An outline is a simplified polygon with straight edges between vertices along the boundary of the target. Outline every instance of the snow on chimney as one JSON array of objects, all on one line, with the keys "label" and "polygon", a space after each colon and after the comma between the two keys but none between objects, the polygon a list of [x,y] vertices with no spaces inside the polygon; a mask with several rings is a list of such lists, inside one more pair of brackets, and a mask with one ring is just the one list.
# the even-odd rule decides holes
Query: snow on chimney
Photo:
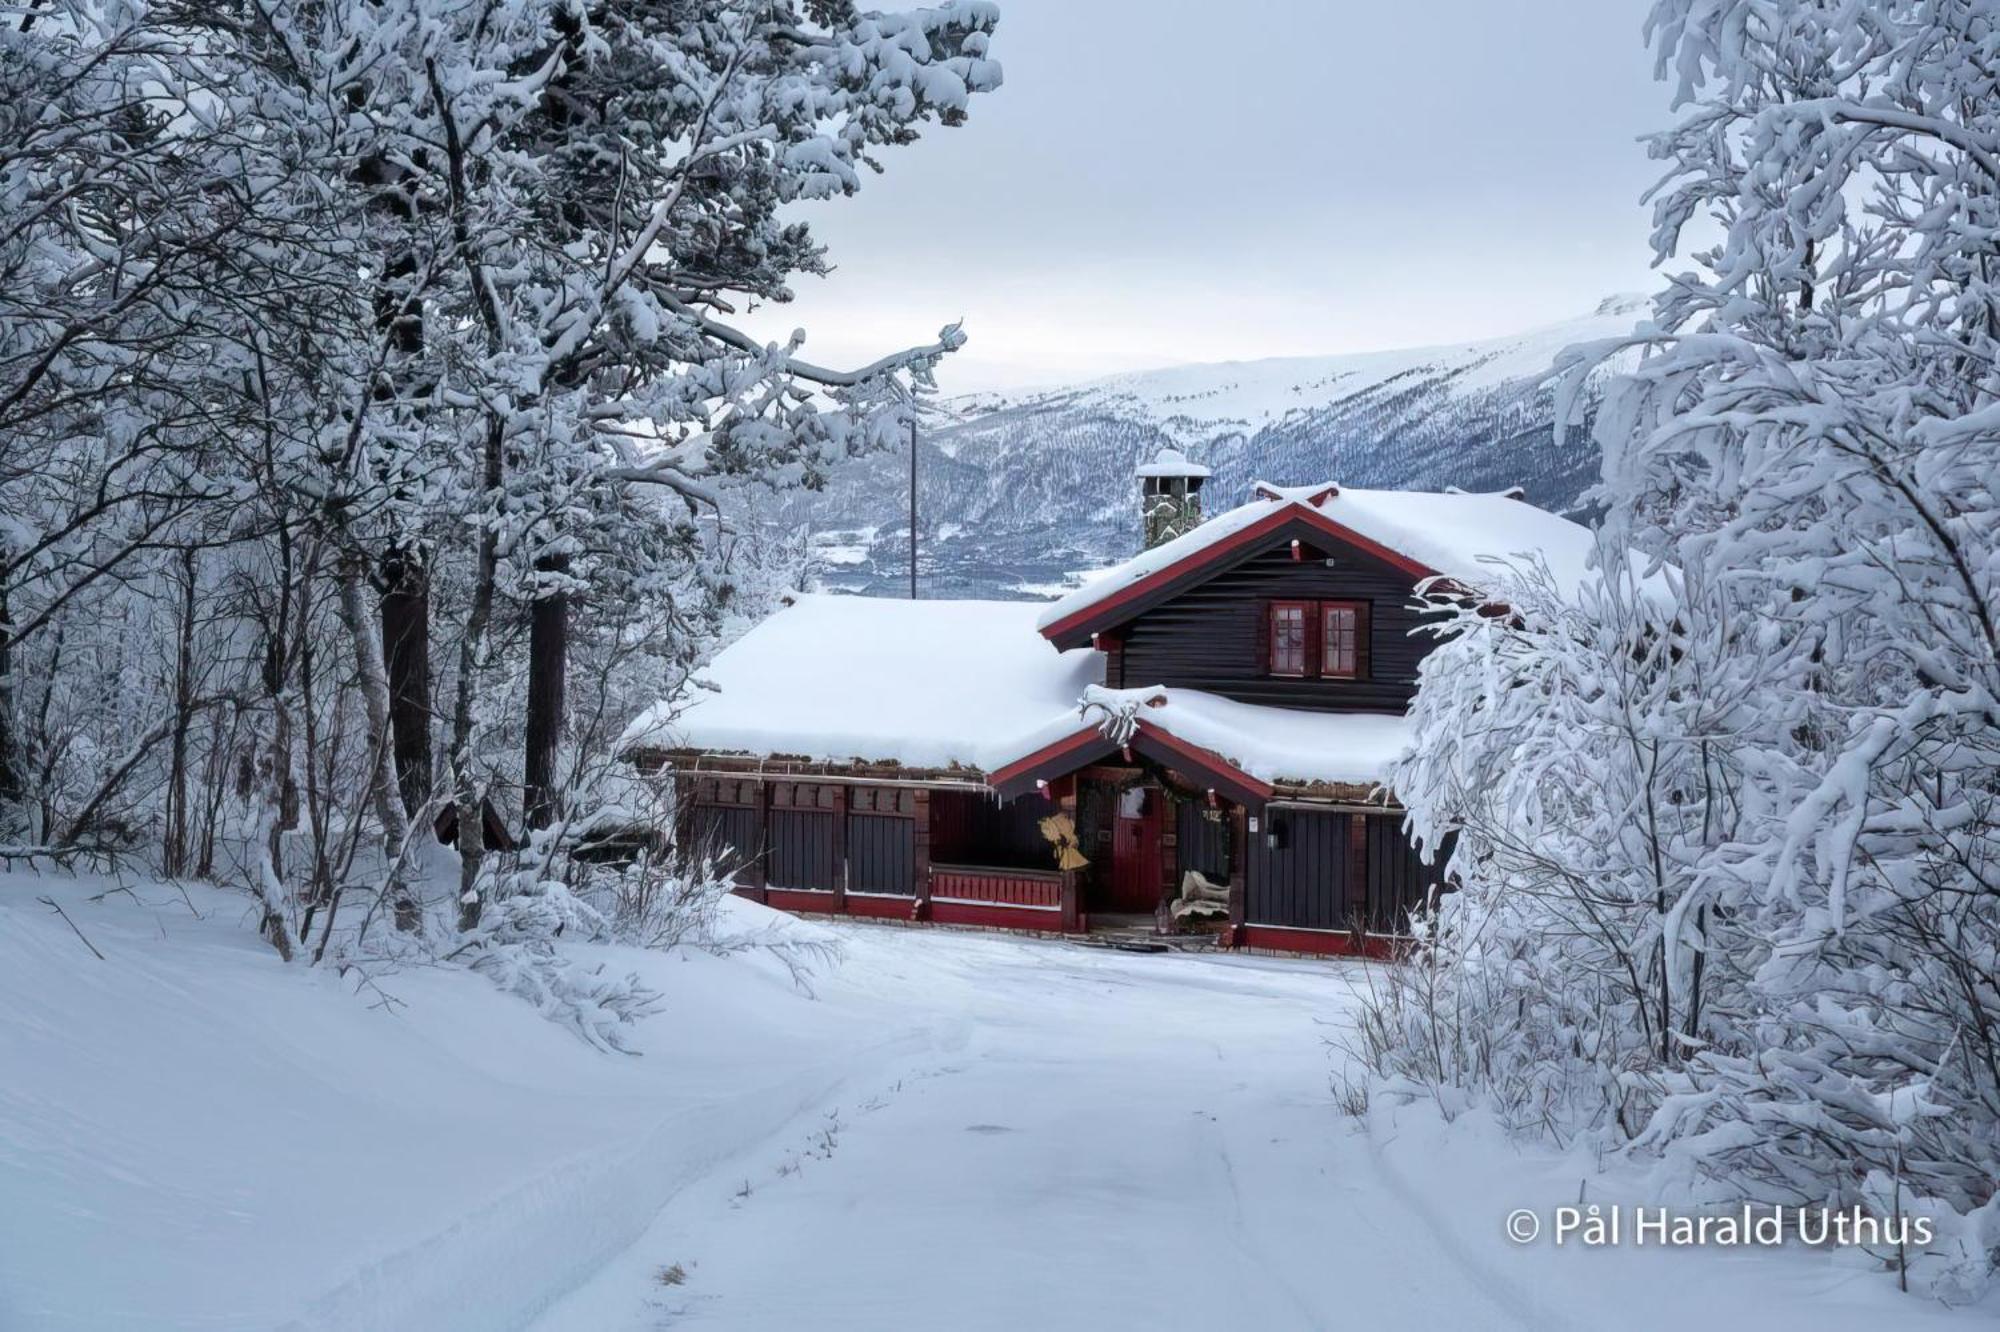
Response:
[{"label": "snow on chimney", "polygon": [[1189,461],[1179,450],[1164,446],[1152,461],[1140,464],[1135,471],[1141,482],[1143,542],[1144,549],[1150,549],[1194,530],[1202,521],[1200,490],[1210,475],[1210,468]]}]

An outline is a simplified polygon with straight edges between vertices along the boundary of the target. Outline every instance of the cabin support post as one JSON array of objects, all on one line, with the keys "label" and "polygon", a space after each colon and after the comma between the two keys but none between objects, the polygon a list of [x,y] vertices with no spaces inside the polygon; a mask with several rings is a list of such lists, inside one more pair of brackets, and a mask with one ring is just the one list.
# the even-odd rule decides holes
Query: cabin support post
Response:
[{"label": "cabin support post", "polygon": [[1244,805],[1232,802],[1229,807],[1230,831],[1230,863],[1228,907],[1229,930],[1228,939],[1231,946],[1241,946],[1244,941],[1247,905],[1247,873],[1250,857],[1249,835],[1247,831],[1248,811]]},{"label": "cabin support post", "polygon": [[1369,927],[1370,886],[1368,882],[1368,820],[1364,814],[1351,814],[1349,823],[1346,903],[1349,929],[1359,934],[1365,934]]},{"label": "cabin support post", "polygon": [[922,921],[931,919],[931,881],[932,877],[931,856],[932,832],[929,788],[921,788],[914,792],[913,862],[914,898],[912,909],[912,920]]},{"label": "cabin support post", "polygon": [[770,816],[773,788],[771,783],[760,780],[755,783],[755,841],[756,851],[751,863],[750,881],[759,891],[758,901],[767,901],[770,828],[772,821]]},{"label": "cabin support post", "polygon": [[670,782],[674,801],[671,822],[671,831],[677,859],[684,868],[692,870],[690,862],[694,829],[694,809],[698,788],[697,778],[675,775]]},{"label": "cabin support post", "polygon": [[849,887],[849,866],[847,838],[849,787],[841,782],[822,786],[822,791],[830,791],[832,814],[832,856],[834,873],[832,910],[838,914],[845,914],[847,906],[846,898]]},{"label": "cabin support post", "polygon": [[[1079,877],[1075,870],[1063,870],[1061,877],[1060,895],[1061,929],[1064,934],[1081,934],[1086,932],[1087,926],[1081,907]],[[1073,776],[1063,782],[1058,807],[1073,829],[1077,827],[1078,785]]]}]

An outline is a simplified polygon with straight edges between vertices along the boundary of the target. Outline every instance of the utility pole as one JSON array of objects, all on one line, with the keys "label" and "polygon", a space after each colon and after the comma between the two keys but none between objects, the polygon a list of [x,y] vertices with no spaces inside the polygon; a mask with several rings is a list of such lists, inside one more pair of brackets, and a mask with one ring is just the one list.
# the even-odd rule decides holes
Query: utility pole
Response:
[{"label": "utility pole", "polygon": [[917,522],[918,446],[917,423],[913,415],[910,424],[909,522],[909,567],[910,599],[917,599]]}]

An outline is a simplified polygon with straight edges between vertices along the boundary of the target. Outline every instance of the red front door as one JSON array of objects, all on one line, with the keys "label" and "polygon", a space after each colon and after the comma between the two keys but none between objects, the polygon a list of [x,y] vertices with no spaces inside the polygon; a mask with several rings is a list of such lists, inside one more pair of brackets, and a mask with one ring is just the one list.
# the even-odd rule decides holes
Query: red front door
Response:
[{"label": "red front door", "polygon": [[1161,876],[1161,845],[1165,800],[1159,791],[1141,787],[1120,792],[1112,846],[1111,900],[1107,909],[1120,912],[1154,912],[1162,901]]}]

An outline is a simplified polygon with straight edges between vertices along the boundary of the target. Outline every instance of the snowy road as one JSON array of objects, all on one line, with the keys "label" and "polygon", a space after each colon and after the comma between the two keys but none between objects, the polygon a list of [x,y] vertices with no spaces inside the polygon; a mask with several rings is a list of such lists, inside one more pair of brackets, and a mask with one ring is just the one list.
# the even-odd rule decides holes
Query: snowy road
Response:
[{"label": "snowy road", "polygon": [[[1365,967],[1265,959],[1132,955],[990,936],[846,927],[847,959],[819,1002],[858,1021],[894,1014],[932,1034],[926,1052],[793,1124],[781,1138],[709,1177],[672,1202],[640,1243],[536,1324],[542,1332],[681,1327],[741,1329],[1256,1329],[1685,1326],[1688,1318],[1730,1318],[1732,1299],[1772,1300],[1767,1326],[1785,1326],[1787,1303],[1811,1326],[1881,1327],[1885,1312],[1931,1314],[1885,1296],[1886,1282],[1783,1257],[1754,1266],[1699,1254],[1579,1254],[1515,1249],[1500,1234],[1508,1207],[1574,1199],[1579,1176],[1563,1168],[1533,1169],[1489,1132],[1453,1142],[1427,1109],[1408,1116],[1436,1139],[1412,1143],[1380,1114],[1372,1134],[1336,1113],[1329,1085],[1339,1054],[1330,1044],[1367,977]],[[1658,1292],[1634,1304],[1631,1281],[1651,1283]],[[659,1272],[673,1264],[685,1279],[663,1286]]]},{"label": "snowy road", "polygon": [[[643,1058],[604,1056],[468,972],[417,967],[360,989],[329,971],[280,967],[229,893],[0,874],[0,1328],[8,1332],[199,1329],[648,1332],[676,1328],[890,1332],[899,1329],[1186,1329],[1732,1327],[1753,1307],[1761,1328],[1879,1329],[1963,1320],[1903,1296],[1855,1254],[1515,1249],[1501,1235],[1509,1209],[1638,1194],[1584,1156],[1523,1155],[1477,1115],[1446,1124],[1432,1106],[1375,1106],[1365,1126],[1336,1110],[1337,1038],[1369,967],[1253,958],[1130,955],[1002,936],[848,925],[833,930],[845,957],[818,965],[806,994],[771,951],[672,954],[598,948],[594,960],[643,972],[667,1006],[633,1033]],[[828,933],[733,901],[730,927],[812,943]],[[39,902],[50,893],[105,959]]]}]

